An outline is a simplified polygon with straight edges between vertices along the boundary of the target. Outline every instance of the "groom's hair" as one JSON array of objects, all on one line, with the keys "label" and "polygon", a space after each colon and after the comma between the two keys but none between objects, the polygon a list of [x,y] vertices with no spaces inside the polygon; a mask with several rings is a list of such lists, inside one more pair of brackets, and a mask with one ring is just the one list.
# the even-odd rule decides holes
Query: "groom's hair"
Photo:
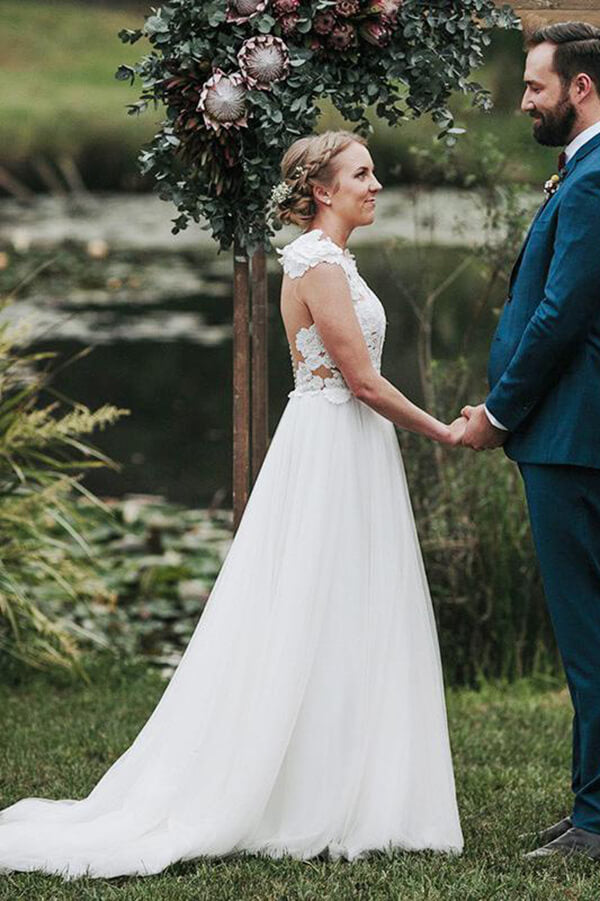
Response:
[{"label": "groom's hair", "polygon": [[574,77],[581,73],[586,73],[593,81],[600,96],[600,28],[584,22],[570,21],[557,23],[537,29],[526,36],[526,46],[527,50],[546,42],[556,45],[553,65],[563,84],[569,85]]}]

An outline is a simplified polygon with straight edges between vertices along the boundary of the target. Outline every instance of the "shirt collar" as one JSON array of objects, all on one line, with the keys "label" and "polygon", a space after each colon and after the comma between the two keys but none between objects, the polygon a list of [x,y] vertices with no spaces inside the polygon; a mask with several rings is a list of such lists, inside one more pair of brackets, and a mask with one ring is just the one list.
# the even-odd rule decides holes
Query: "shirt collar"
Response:
[{"label": "shirt collar", "polygon": [[580,148],[595,136],[600,133],[600,120],[580,133],[569,143],[565,149],[566,158],[568,162]]}]

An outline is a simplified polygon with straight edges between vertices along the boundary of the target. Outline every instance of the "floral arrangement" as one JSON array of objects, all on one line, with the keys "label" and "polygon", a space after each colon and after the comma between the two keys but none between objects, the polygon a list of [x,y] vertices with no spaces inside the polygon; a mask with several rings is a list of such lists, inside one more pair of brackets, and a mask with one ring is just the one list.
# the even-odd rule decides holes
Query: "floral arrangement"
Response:
[{"label": "floral arrangement", "polygon": [[153,104],[165,108],[166,116],[156,136],[140,155],[141,172],[153,174],[160,197],[173,202],[179,211],[172,230],[176,233],[187,226],[190,220],[207,222],[222,249],[235,242],[250,251],[267,244],[275,226],[267,216],[270,193],[279,179],[279,162],[284,151],[295,138],[315,130],[322,100],[329,100],[362,134],[370,131],[368,108],[391,124],[429,112],[443,136],[454,136],[453,119],[446,103],[453,91],[471,92],[475,104],[488,109],[490,96],[478,83],[469,81],[472,70],[481,64],[492,27],[519,27],[511,7],[499,8],[490,0],[299,0],[170,0],[148,17],[142,29],[121,31],[118,37],[131,44],[146,36],[153,50],[133,67],[120,66],[115,77],[133,83],[138,76],[142,82],[141,99],[128,107],[133,115]]}]

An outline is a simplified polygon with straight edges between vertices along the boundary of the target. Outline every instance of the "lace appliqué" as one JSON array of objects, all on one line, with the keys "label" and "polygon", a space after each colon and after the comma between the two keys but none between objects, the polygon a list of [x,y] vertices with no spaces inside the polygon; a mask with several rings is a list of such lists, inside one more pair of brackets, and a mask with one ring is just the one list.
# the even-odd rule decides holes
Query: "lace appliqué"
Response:
[{"label": "lace appliqu\u00e9", "polygon": [[[345,403],[352,395],[341,373],[336,367],[334,362],[324,347],[317,329],[314,324],[309,327],[300,329],[296,335],[295,341],[298,352],[302,354],[304,360],[298,361],[295,373],[295,389],[289,393],[288,397],[304,394],[311,394],[323,392],[324,397],[334,403]],[[325,367],[330,370],[331,375],[325,376],[319,376],[313,371]]]},{"label": "lace appliqu\u00e9", "polygon": [[[376,295],[370,290],[358,272],[354,256],[347,250],[342,249],[320,231],[315,229],[301,236],[278,252],[285,272],[292,278],[301,277],[308,269],[322,262],[339,264],[347,276],[351,295],[357,316],[373,366],[380,373],[381,361],[386,325],[385,311]],[[308,327],[300,328],[295,337],[295,345],[302,358],[296,365],[294,373],[295,389],[289,393],[289,397],[320,395],[334,404],[346,403],[353,396],[340,371],[326,349],[314,323]],[[320,376],[314,371],[323,368],[329,369],[330,375]],[[295,365],[294,355],[290,349],[293,370]]]}]

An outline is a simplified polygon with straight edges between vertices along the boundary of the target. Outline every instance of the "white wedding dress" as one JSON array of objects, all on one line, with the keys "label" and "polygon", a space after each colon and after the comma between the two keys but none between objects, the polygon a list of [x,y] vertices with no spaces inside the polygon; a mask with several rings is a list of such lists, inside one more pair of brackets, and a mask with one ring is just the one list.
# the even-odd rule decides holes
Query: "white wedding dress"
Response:
[{"label": "white wedding dress", "polygon": [[[177,860],[244,852],[306,859],[328,850],[330,857],[358,858],[375,849],[461,851],[463,843],[456,802],[437,635],[400,452],[393,424],[356,399],[350,392],[314,327],[299,330],[295,340],[303,361],[238,530],[194,634],[161,699],[130,747],[114,762],[85,799],[77,800],[22,799],[0,812],[0,870],[41,870],[72,878],[155,874]],[[339,265],[347,275],[356,312],[374,367],[380,368],[386,321],[383,306],[359,275],[353,256],[315,229],[292,241],[282,252],[283,269],[294,279],[321,261]],[[333,374],[324,380],[312,372],[325,364]]]}]

